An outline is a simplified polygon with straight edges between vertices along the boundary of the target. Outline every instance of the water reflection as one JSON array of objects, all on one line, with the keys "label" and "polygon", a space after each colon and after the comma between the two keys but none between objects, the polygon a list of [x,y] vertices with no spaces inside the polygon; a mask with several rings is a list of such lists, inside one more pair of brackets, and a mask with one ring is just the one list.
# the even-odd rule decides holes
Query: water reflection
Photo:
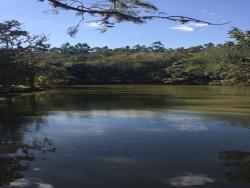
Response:
[{"label": "water reflection", "polygon": [[[41,118],[33,118],[27,119],[20,114],[25,113],[25,109],[22,111],[18,111],[18,109],[13,106],[9,104],[3,113],[5,116],[1,116],[0,127],[0,186],[9,185],[16,186],[14,182],[18,179],[24,178],[23,173],[30,170],[29,166],[32,161],[35,161],[38,155],[45,156],[47,152],[55,152],[56,150],[52,140],[42,133],[42,127],[40,126]],[[29,111],[32,115],[36,115],[36,111]],[[22,181],[19,183],[24,184]]]},{"label": "water reflection", "polygon": [[19,179],[13,182],[11,182],[9,186],[12,187],[28,187],[43,188],[54,188],[54,186],[50,184],[38,182],[33,182],[28,179],[22,178],[20,179]]},{"label": "water reflection", "polygon": [[201,174],[194,174],[190,173],[182,176],[178,176],[173,178],[167,179],[166,183],[167,182],[170,185],[176,187],[188,187],[199,186],[203,186],[210,183],[214,183],[215,181],[215,180],[205,175]]},{"label": "water reflection", "polygon": [[[223,178],[236,182],[249,182],[250,166],[250,153],[241,151],[250,151],[250,107],[250,90],[242,89],[227,89],[176,87],[177,88],[152,86],[118,87],[103,87],[90,87],[44,92],[1,100],[0,105],[0,186],[47,188],[87,187],[96,188],[106,185],[111,188],[136,188],[155,187],[159,188],[172,187],[192,187],[196,186],[213,187],[234,187],[229,181],[224,183]],[[225,169],[225,175],[218,162],[218,151],[223,151],[219,155]],[[227,151],[231,148],[237,148],[237,151]],[[240,188],[245,186],[235,185]]]},{"label": "water reflection", "polygon": [[239,182],[250,182],[250,152],[240,151],[236,150],[234,151],[224,151],[219,154],[219,157],[222,162],[222,163],[225,168],[225,178],[230,181]]}]

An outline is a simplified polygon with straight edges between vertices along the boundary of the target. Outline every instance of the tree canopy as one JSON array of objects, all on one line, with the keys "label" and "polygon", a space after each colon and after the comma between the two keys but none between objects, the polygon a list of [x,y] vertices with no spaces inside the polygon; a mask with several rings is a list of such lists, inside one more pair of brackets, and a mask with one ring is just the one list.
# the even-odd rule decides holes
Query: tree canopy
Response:
[{"label": "tree canopy", "polygon": [[112,49],[107,46],[101,47],[92,47],[85,43],[80,43],[73,45],[67,42],[59,47],[51,48],[47,41],[47,37],[43,35],[31,35],[29,32],[22,29],[22,25],[16,20],[0,22],[0,93],[13,85],[21,85],[30,88],[37,88],[58,87],[67,85],[90,84],[222,84],[250,84],[250,42],[249,31],[245,31],[235,28],[229,31],[229,36],[232,40],[224,43],[215,45],[211,43],[185,48],[181,47],[176,49],[168,48],[160,41],[153,42],[150,46],[142,45],[128,46]]}]

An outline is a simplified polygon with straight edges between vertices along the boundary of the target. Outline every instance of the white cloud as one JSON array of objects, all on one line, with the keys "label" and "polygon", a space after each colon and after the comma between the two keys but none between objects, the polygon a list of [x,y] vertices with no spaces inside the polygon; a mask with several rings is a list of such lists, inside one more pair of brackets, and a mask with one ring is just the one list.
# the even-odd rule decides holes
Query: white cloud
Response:
[{"label": "white cloud", "polygon": [[99,29],[97,28],[102,28],[103,26],[101,22],[88,22],[90,23],[86,23],[85,26],[95,28]]},{"label": "white cloud", "polygon": [[185,31],[190,32],[194,31],[194,28],[190,26],[186,25],[179,25],[169,28],[172,29],[181,31]]},{"label": "white cloud", "polygon": [[206,27],[209,25],[205,23],[189,23],[187,24],[183,24],[171,27],[169,28],[172,29],[182,31],[188,32],[192,32],[196,30],[201,28]]}]

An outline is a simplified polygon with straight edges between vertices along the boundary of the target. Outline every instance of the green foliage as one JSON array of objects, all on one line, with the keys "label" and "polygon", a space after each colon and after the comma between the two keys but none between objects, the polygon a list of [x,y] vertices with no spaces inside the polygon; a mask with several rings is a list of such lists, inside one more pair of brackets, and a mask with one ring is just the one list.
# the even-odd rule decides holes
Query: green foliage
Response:
[{"label": "green foliage", "polygon": [[[215,45],[212,43],[186,48],[168,49],[159,41],[153,43],[149,46],[139,45],[132,47],[127,46],[122,48],[111,49],[107,47],[97,47],[91,48],[87,43],[79,43],[73,46],[68,43],[63,44],[60,48],[49,48],[46,36],[39,36],[31,37],[27,31],[23,31],[19,22],[14,21],[0,23],[0,33],[3,33],[0,44],[0,86],[8,88],[17,85],[23,85],[29,88],[43,88],[60,87],[69,84],[75,85],[76,84],[213,84],[217,85],[240,84],[250,84],[250,31],[242,31],[236,28],[232,29],[229,34],[232,39],[224,44]],[[8,45],[3,36],[15,36],[13,37],[8,37]],[[28,46],[24,37],[30,42]]]},{"label": "green foliage", "polygon": [[16,48],[20,48],[22,43],[24,43],[28,42],[28,32],[21,29],[21,25],[18,21],[14,20],[9,20],[11,21],[6,21],[2,23],[0,23],[0,47],[5,49]]}]

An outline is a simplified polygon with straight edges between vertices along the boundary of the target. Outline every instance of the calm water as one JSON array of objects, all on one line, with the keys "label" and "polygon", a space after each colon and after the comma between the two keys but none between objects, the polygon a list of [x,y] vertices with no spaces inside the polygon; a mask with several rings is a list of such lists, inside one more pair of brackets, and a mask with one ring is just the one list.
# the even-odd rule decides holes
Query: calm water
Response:
[{"label": "calm water", "polygon": [[86,86],[86,87],[36,93],[0,100],[0,187],[67,188],[153,188],[184,187],[239,188],[250,187],[250,88],[238,87],[156,86]]}]

